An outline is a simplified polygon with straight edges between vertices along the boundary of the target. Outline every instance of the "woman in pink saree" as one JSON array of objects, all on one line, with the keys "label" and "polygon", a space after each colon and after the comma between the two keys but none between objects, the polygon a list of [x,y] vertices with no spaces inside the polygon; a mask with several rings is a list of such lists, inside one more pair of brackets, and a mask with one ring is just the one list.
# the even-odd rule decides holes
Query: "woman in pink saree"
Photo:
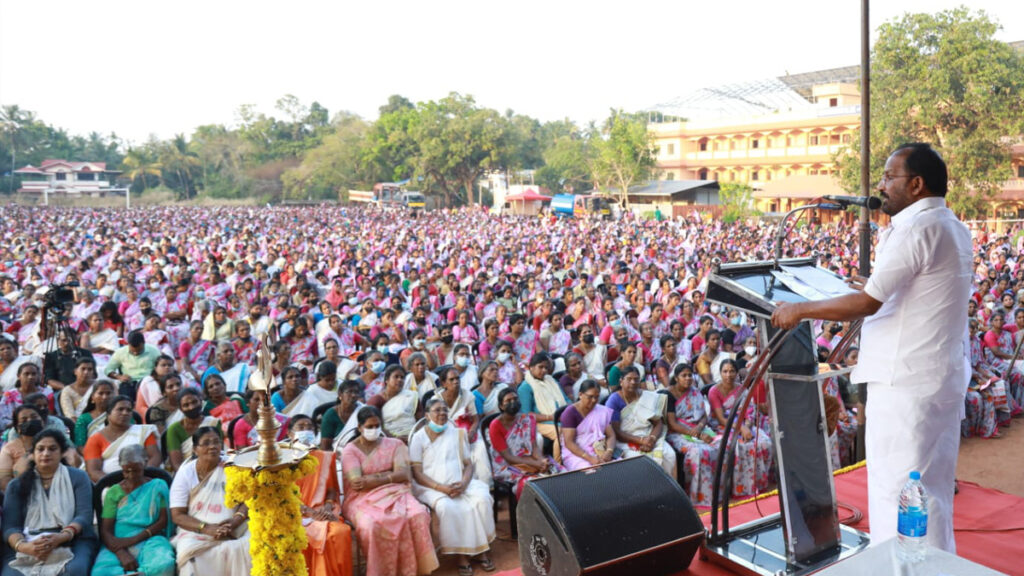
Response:
[{"label": "woman in pink saree", "polygon": [[426,507],[415,499],[411,491],[408,448],[400,440],[383,437],[381,412],[371,406],[365,406],[357,414],[359,435],[342,449],[342,469],[344,477],[343,515],[354,523],[360,548],[366,555],[366,576],[414,576],[420,574],[428,574],[437,569],[439,565],[430,533],[430,514]]}]

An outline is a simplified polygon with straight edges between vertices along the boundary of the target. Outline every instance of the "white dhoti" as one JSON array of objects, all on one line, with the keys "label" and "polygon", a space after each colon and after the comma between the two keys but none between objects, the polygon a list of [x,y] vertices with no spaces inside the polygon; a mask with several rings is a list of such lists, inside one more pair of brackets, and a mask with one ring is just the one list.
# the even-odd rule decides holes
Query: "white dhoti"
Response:
[{"label": "white dhoti", "polygon": [[872,545],[897,536],[899,495],[911,472],[917,469],[929,497],[927,541],[930,545],[955,554],[955,543],[953,529],[953,508],[954,484],[960,437],[960,414],[964,401],[963,395],[956,392],[963,386],[940,386],[936,383],[890,385],[885,383],[868,383],[868,401],[866,407],[866,453],[868,474],[869,517]]}]

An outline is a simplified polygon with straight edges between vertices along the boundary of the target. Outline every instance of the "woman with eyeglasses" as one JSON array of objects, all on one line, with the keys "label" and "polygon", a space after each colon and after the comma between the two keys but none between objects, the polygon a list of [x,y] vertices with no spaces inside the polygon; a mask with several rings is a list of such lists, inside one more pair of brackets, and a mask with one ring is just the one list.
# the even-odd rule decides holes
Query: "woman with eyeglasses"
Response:
[{"label": "woman with eyeglasses", "polygon": [[217,427],[202,426],[196,431],[192,438],[196,459],[186,462],[176,473],[170,491],[170,506],[172,520],[178,531],[172,540],[176,553],[179,576],[196,576],[200,574],[248,574],[251,569],[251,556],[249,551],[248,510],[244,503],[232,509],[226,505],[226,478],[224,470],[223,443]]},{"label": "woman with eyeglasses", "polygon": [[569,470],[575,470],[612,461],[616,443],[615,431],[611,425],[613,411],[600,403],[600,386],[593,380],[587,379],[580,384],[578,400],[563,411],[559,423],[561,432],[562,452],[562,464]]},{"label": "woman with eyeglasses", "polygon": [[496,536],[492,511],[493,501],[486,483],[475,480],[466,431],[449,424],[449,409],[442,399],[435,397],[428,400],[426,407],[427,425],[415,433],[410,443],[410,456],[413,479],[413,492],[419,501],[433,509],[439,520],[440,554],[458,556],[458,571],[460,576],[472,576],[473,569],[469,559],[477,555],[486,572],[495,571],[495,566],[489,555],[489,546]]}]

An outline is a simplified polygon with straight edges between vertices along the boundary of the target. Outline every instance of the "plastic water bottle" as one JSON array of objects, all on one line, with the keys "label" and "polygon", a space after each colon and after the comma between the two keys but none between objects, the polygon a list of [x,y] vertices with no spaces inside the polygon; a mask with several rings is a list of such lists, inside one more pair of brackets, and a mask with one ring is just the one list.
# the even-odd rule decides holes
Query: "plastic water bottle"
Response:
[{"label": "plastic water bottle", "polygon": [[919,471],[912,471],[907,482],[902,489],[899,498],[898,525],[898,542],[901,558],[908,563],[915,563],[923,560],[927,546],[926,539],[928,519],[928,496],[920,480],[921,476]]}]

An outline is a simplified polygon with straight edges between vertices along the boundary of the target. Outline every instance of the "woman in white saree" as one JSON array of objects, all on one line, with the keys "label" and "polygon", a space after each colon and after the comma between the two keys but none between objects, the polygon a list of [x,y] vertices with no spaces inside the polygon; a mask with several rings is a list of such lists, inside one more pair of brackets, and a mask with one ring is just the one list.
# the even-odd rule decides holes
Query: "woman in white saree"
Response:
[{"label": "woman in white saree", "polygon": [[170,504],[172,520],[178,531],[171,541],[175,548],[179,576],[197,576],[200,572],[204,574],[249,574],[251,569],[246,505],[242,504],[233,509],[225,506],[226,480],[222,458],[223,443],[216,427],[200,427],[192,437],[197,457],[184,464],[176,474],[170,490]]},{"label": "woman in white saree", "polygon": [[403,384],[406,375],[402,366],[394,365],[387,368],[384,375],[385,387],[381,394],[383,402],[381,408],[383,429],[388,436],[406,440],[418,418],[419,396],[413,391],[404,389]]},{"label": "woman in white saree", "polygon": [[640,388],[640,375],[638,370],[632,366],[624,369],[620,381],[621,389],[612,394],[607,401],[607,407],[613,409],[612,426],[617,435],[616,457],[648,456],[663,467],[672,477],[676,477],[676,459],[674,449],[665,442],[666,428],[664,421],[667,399],[665,395]]},{"label": "woman in white saree", "polygon": [[463,429],[448,424],[448,407],[441,399],[434,397],[427,402],[428,423],[415,434],[410,444],[410,459],[413,477],[412,490],[417,499],[431,508],[438,517],[440,527],[438,536],[441,554],[458,555],[460,575],[473,574],[469,559],[476,555],[486,571],[493,571],[495,567],[489,555],[489,544],[496,538],[492,509],[493,501],[486,484],[474,479],[466,433]]},{"label": "woman in white saree", "polygon": [[489,486],[492,480],[492,473],[488,453],[482,437],[479,432],[481,417],[476,411],[475,395],[469,391],[462,388],[458,371],[454,368],[441,369],[440,380],[441,387],[435,396],[441,398],[449,409],[448,418],[455,426],[465,431],[470,448],[470,455],[473,464],[475,477]]}]

